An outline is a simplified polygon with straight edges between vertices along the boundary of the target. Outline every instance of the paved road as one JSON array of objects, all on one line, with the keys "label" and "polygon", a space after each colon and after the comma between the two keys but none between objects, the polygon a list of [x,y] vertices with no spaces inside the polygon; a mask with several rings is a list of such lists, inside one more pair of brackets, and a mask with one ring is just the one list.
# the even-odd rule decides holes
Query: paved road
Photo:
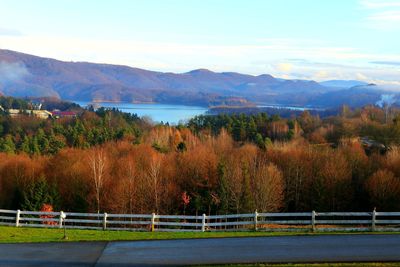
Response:
[{"label": "paved road", "polygon": [[0,266],[78,266],[93,266],[101,255],[107,244],[106,242],[73,242],[69,243],[35,243],[13,244],[0,244]]},{"label": "paved road", "polygon": [[248,238],[204,239],[155,241],[79,243],[27,244],[0,244],[0,266],[111,266],[154,266],[226,263],[289,262],[352,262],[381,261],[400,261],[400,235],[323,235],[319,236],[256,237]]}]

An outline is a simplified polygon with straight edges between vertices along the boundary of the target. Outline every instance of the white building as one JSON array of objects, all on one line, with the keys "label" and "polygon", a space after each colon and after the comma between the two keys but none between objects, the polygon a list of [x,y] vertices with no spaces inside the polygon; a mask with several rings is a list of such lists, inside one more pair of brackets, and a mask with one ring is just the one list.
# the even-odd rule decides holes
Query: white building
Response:
[{"label": "white building", "polygon": [[37,117],[41,119],[46,119],[52,116],[52,113],[46,110],[26,110],[12,109],[7,110],[7,111],[11,117],[17,117],[24,114],[29,115],[31,115]]}]

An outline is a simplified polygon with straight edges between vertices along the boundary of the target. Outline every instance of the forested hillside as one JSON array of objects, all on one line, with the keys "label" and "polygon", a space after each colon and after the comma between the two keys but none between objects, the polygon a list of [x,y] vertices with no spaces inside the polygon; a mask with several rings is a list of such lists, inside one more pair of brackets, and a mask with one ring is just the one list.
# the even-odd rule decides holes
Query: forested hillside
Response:
[{"label": "forested hillside", "polygon": [[[187,214],[203,213],[216,214],[261,211],[345,211],[371,210],[375,207],[379,210],[392,211],[400,209],[400,124],[397,110],[370,107],[354,110],[344,107],[338,116],[322,119],[307,112],[287,120],[271,114],[202,116],[192,119],[188,124],[174,127],[166,125],[153,125],[137,117],[114,110],[80,110],[79,115],[73,118],[60,118],[38,119],[27,114],[13,119],[5,111],[0,111],[0,208],[39,210],[45,204],[51,204],[57,210],[91,212]],[[16,99],[11,105],[25,106],[30,104]]]},{"label": "forested hillside", "polygon": [[85,62],[68,62],[21,53],[9,50],[0,49],[0,94],[17,97],[57,97],[64,100],[85,101],[103,101],[139,103],[159,103],[201,106],[254,106],[254,104],[273,104],[335,108],[345,104],[355,107],[377,103],[385,93],[393,95],[394,103],[399,101],[399,95],[378,85],[355,81],[343,81],[337,80],[320,83],[310,80],[301,80],[279,79],[267,74],[251,75],[234,72],[216,72],[206,69],[198,69],[182,73],[160,72],[120,65],[100,64]]}]

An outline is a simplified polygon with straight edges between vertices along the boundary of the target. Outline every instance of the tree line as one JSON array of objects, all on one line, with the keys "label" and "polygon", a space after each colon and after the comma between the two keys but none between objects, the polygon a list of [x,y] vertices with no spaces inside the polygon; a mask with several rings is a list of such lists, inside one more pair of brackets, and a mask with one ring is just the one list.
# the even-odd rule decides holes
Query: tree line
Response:
[{"label": "tree line", "polygon": [[[375,206],[378,210],[393,211],[400,209],[400,155],[397,113],[394,109],[388,121],[386,112],[374,106],[356,110],[344,109],[337,116],[321,119],[306,112],[299,116],[287,119],[265,114],[204,116],[194,118],[185,125],[174,126],[164,125],[153,125],[137,117],[114,110],[83,111],[78,118],[39,120],[28,116],[16,119],[10,118],[6,114],[0,115],[2,150],[0,154],[0,208],[39,210],[45,204],[50,204],[57,210],[87,212],[190,214],[220,214],[249,212],[300,211],[371,211]],[[386,151],[368,149],[360,140],[359,136],[366,136],[385,145]],[[8,138],[14,145],[4,146]],[[53,138],[60,141],[60,145],[54,144]]]},{"label": "tree line", "polygon": [[[25,153],[29,155],[41,155],[56,154],[62,149],[67,147],[86,148],[102,144],[109,141],[128,139],[134,142],[140,137],[143,128],[145,128],[146,123],[134,114],[124,113],[115,109],[109,110],[102,108],[96,111],[79,108],[77,111],[79,116],[75,118],[69,118],[49,119],[45,120],[31,116],[27,114],[14,118],[7,116],[6,112],[0,113],[0,152],[4,152],[9,154],[20,153]],[[24,100],[8,100],[11,104],[5,105],[5,107],[12,106],[23,109],[29,105]],[[60,103],[56,106],[67,106],[64,104]],[[10,98],[3,98],[3,102],[8,99]],[[47,106],[52,105],[47,102]]]}]

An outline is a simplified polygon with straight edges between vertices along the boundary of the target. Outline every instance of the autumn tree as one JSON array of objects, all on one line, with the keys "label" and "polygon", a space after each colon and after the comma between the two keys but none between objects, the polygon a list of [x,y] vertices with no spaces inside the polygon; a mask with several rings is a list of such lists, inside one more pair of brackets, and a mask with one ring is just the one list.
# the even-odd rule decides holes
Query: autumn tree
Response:
[{"label": "autumn tree", "polygon": [[310,148],[306,145],[296,141],[282,144],[276,143],[267,150],[267,155],[268,160],[275,164],[283,173],[285,188],[285,205],[284,209],[288,211],[297,211],[310,210],[309,203],[306,198],[310,195],[309,189],[310,187],[310,182],[313,176],[312,172],[313,168],[312,167],[313,160]]},{"label": "autumn tree", "polygon": [[107,159],[104,150],[101,148],[95,148],[91,153],[88,160],[90,171],[91,169],[93,186],[95,191],[97,208],[97,213],[101,212],[100,211],[100,205],[101,195],[106,174],[105,172],[106,164]]},{"label": "autumn tree", "polygon": [[218,173],[218,184],[217,189],[218,203],[218,211],[223,214],[227,214],[229,210],[229,199],[228,190],[229,190],[227,182],[226,173],[226,166],[224,162],[219,162],[218,165],[217,169]]},{"label": "autumn tree", "polygon": [[154,153],[151,157],[148,172],[148,181],[150,185],[151,191],[151,199],[153,199],[154,208],[156,213],[158,214],[160,206],[161,188],[162,184],[161,183],[161,161],[162,163],[161,155]]},{"label": "autumn tree", "polygon": [[282,173],[274,164],[265,162],[264,160],[258,160],[256,164],[254,164],[252,169],[251,174],[254,178],[254,189],[255,205],[257,210],[261,212],[278,212],[283,207],[284,203],[284,182]]},{"label": "autumn tree", "polygon": [[46,176],[50,182],[57,186],[58,192],[60,195],[60,208],[65,211],[86,212],[90,210],[94,210],[97,208],[92,206],[95,202],[92,194],[93,188],[92,172],[88,166],[88,155],[86,155],[92,151],[85,151],[80,149],[70,148],[62,150],[51,158],[46,167]]},{"label": "autumn tree", "polygon": [[47,163],[47,159],[42,157],[32,158],[24,154],[18,155],[12,155],[6,156],[5,153],[0,165],[0,202],[3,207],[15,209],[20,208],[23,201],[23,194],[39,177],[44,176],[45,172],[44,170]]},{"label": "autumn tree", "polygon": [[367,180],[365,186],[370,196],[372,206],[382,211],[394,211],[400,209],[400,179],[394,175],[394,173],[388,170],[384,169],[376,172]]},{"label": "autumn tree", "polygon": [[134,158],[130,157],[127,157],[124,162],[125,164],[124,168],[125,178],[123,181],[125,195],[127,196],[128,200],[128,213],[133,213],[134,209],[134,202],[137,184],[137,173]]}]

